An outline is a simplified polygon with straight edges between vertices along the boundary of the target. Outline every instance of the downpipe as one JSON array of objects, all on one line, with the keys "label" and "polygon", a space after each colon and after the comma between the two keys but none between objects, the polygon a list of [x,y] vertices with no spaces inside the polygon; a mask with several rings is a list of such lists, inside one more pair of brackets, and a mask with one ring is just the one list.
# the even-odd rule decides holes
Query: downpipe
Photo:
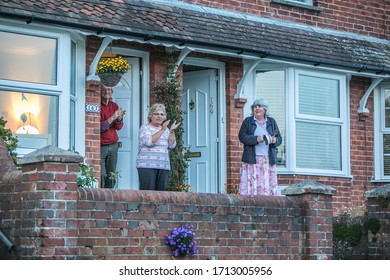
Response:
[{"label": "downpipe", "polygon": [[4,243],[7,248],[8,252],[10,252],[15,246],[11,240],[0,230],[0,240]]}]

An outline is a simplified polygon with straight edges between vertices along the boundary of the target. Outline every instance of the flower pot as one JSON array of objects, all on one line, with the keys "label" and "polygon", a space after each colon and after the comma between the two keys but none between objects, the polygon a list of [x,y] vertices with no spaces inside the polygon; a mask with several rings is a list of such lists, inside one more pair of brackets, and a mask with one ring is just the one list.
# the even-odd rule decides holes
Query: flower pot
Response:
[{"label": "flower pot", "polygon": [[121,73],[99,73],[98,75],[100,79],[100,80],[105,86],[109,87],[113,87],[117,85],[122,77],[123,74]]}]

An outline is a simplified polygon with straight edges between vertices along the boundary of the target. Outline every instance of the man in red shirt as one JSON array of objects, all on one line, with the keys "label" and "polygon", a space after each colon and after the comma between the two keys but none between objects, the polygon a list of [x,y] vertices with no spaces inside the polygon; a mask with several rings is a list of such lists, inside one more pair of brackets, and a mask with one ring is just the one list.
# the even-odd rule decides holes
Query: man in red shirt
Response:
[{"label": "man in red shirt", "polygon": [[101,139],[101,148],[100,152],[101,156],[101,188],[113,188],[115,181],[109,178],[110,172],[116,172],[116,167],[118,155],[118,136],[117,131],[123,127],[123,117],[126,112],[119,107],[116,103],[112,101],[112,88],[101,85],[101,104],[100,113],[101,121],[100,125]]}]

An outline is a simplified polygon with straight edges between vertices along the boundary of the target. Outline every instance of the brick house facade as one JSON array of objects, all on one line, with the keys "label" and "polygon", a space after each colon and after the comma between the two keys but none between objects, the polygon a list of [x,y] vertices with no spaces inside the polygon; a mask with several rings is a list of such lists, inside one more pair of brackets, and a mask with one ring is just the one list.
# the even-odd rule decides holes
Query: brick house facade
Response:
[{"label": "brick house facade", "polygon": [[[249,1],[156,1],[109,1],[105,3],[86,1],[69,4],[58,1],[56,9],[46,6],[46,1],[38,1],[32,6],[26,1],[6,1],[0,4],[1,25],[3,33],[10,32],[15,28],[17,33],[60,30],[70,34],[70,41],[77,42],[77,74],[79,97],[73,98],[64,87],[61,92],[75,102],[75,131],[63,134],[60,130],[71,130],[73,125],[61,121],[58,138],[51,141],[61,148],[78,150],[92,164],[96,165],[97,179],[100,171],[99,115],[94,111],[84,111],[86,105],[100,105],[100,81],[89,74],[106,38],[112,38],[109,46],[117,50],[130,50],[148,54],[139,58],[141,66],[147,64],[148,69],[142,69],[141,89],[138,95],[143,94],[138,106],[139,119],[135,127],[145,121],[145,110],[153,101],[152,87],[164,79],[168,51],[173,49],[176,59],[184,59],[178,70],[179,77],[190,71],[188,59],[224,64],[218,78],[223,81],[218,109],[221,113],[218,120],[221,157],[217,158],[214,163],[219,163],[217,186],[211,193],[224,193],[223,185],[239,183],[242,148],[237,136],[243,118],[248,115],[250,105],[256,96],[253,77],[246,77],[245,72],[256,64],[256,59],[262,61],[250,71],[261,73],[275,69],[285,71],[285,95],[287,108],[297,102],[295,90],[293,84],[299,81],[291,77],[302,70],[321,75],[336,74],[338,81],[346,80],[341,86],[346,98],[339,104],[341,113],[346,117],[338,119],[340,143],[338,155],[340,164],[335,173],[299,168],[299,154],[294,152],[298,147],[291,144],[299,141],[293,128],[284,139],[287,160],[279,171],[279,185],[288,186],[308,179],[337,188],[333,203],[334,209],[363,207],[365,203],[364,192],[386,183],[389,179],[386,172],[386,154],[380,149],[386,146],[386,129],[382,129],[381,124],[384,118],[381,114],[381,98],[388,91],[389,59],[389,1],[313,1],[312,5],[301,1],[273,0],[257,2]],[[6,90],[20,87],[5,80],[1,85]],[[29,93],[50,92],[46,87],[32,89]],[[296,116],[297,112],[285,113],[287,130],[289,118]],[[66,60],[73,54],[67,49],[62,59]],[[59,96],[60,116],[62,104],[70,105]],[[62,139],[69,136],[75,139],[73,144]],[[197,69],[217,67],[196,64]],[[187,46],[190,51],[187,55],[182,54]],[[378,80],[372,92],[367,90]],[[66,83],[71,78],[67,77],[60,82]],[[297,118],[294,123],[296,127],[301,119]],[[377,148],[374,143],[382,143]]]}]

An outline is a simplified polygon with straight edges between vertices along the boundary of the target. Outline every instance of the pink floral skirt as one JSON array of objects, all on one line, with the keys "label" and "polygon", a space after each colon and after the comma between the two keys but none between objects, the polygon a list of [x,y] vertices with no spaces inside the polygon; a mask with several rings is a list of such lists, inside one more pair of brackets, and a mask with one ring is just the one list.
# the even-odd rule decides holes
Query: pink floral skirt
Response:
[{"label": "pink floral skirt", "polygon": [[241,178],[240,182],[239,189],[240,194],[245,195],[258,195],[277,196],[277,175],[276,164],[270,167],[269,163],[268,156],[256,156],[256,164],[243,163],[241,174]]}]

